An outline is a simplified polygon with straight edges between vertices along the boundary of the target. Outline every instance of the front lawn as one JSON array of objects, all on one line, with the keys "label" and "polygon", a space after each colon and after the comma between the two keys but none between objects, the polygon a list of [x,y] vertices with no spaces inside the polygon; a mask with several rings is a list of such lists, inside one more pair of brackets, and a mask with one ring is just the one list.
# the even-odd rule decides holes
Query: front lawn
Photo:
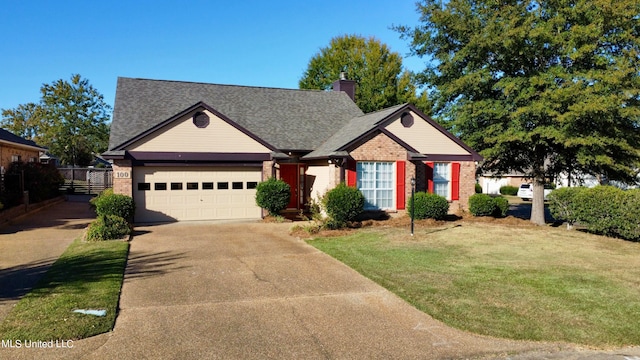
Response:
[{"label": "front lawn", "polygon": [[308,240],[310,244],[343,262],[401,297],[421,310],[454,327],[480,334],[513,339],[545,341],[563,341],[599,347],[640,345],[640,244],[557,228],[476,223],[461,221],[419,228],[412,239],[405,228],[370,228],[356,231],[346,236]]},{"label": "front lawn", "polygon": [[[109,331],[113,328],[116,316],[118,302],[129,246],[129,242],[117,241],[107,241],[86,243],[76,239],[53,265],[44,277],[29,294],[22,298],[0,326],[0,340],[43,340],[72,340],[84,338]],[[102,317],[72,312],[77,309],[106,310],[106,316]]]}]

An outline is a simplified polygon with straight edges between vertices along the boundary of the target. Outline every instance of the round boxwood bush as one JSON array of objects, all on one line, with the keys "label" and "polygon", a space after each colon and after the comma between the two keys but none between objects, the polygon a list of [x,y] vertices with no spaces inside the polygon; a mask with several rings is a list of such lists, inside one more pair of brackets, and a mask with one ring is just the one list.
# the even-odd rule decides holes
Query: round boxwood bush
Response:
[{"label": "round boxwood bush", "polygon": [[492,197],[486,194],[473,194],[469,199],[469,210],[473,216],[490,216],[494,213],[495,207],[495,203]]},{"label": "round boxwood bush", "polygon": [[135,205],[132,197],[121,194],[115,194],[111,192],[97,197],[93,202],[95,206],[97,215],[100,216],[114,215],[123,218],[128,221],[132,221],[135,209]]},{"label": "round boxwood bush", "polygon": [[350,221],[363,212],[365,200],[364,196],[356,187],[350,187],[343,183],[339,184],[339,185],[327,192],[323,199],[323,203],[327,213],[333,220],[340,224]]},{"label": "round boxwood bush", "polygon": [[271,178],[258,184],[256,188],[256,204],[260,207],[267,210],[271,216],[277,216],[280,211],[284,210],[290,201],[291,193],[290,187],[285,181]]},{"label": "round boxwood bush", "polygon": [[448,213],[449,207],[449,203],[444,197],[434,194],[422,192],[419,192],[409,199],[408,206],[408,211],[411,216],[412,213],[415,219],[423,219],[430,218],[439,220],[445,218]]},{"label": "round boxwood bush", "polygon": [[127,220],[119,216],[113,215],[101,215],[88,226],[86,241],[100,241],[118,239],[131,233],[131,229]]},{"label": "round boxwood bush", "polygon": [[506,216],[509,209],[509,203],[507,199],[501,196],[500,196],[493,198],[495,206],[494,207],[494,211],[493,216],[496,217],[504,217]]}]

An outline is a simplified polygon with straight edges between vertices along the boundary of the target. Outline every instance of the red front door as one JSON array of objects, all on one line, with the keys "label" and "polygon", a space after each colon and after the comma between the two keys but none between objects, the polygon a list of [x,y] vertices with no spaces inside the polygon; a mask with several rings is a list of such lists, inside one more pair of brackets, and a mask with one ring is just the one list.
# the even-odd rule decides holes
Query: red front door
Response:
[{"label": "red front door", "polygon": [[285,181],[290,186],[291,190],[291,196],[289,204],[287,205],[287,209],[298,209],[299,198],[298,193],[299,185],[298,164],[280,164],[280,176],[281,180]]}]

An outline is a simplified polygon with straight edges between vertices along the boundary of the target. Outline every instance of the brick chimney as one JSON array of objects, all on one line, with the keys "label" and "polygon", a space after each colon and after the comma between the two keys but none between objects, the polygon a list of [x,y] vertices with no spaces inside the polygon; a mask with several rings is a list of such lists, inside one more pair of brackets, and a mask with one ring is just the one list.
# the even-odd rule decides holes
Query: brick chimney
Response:
[{"label": "brick chimney", "polygon": [[355,91],[356,81],[351,80],[347,80],[345,72],[340,72],[340,79],[333,83],[333,91],[344,91],[355,103]]}]

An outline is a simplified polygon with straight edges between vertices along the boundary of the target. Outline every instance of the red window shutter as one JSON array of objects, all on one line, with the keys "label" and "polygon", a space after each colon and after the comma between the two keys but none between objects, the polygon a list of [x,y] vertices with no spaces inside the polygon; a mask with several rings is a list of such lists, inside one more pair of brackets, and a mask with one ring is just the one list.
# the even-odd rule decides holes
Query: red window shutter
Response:
[{"label": "red window shutter", "polygon": [[434,173],[434,162],[426,162],[426,173],[427,189],[429,193],[433,193],[434,191],[433,175]]},{"label": "red window shutter", "polygon": [[346,176],[347,186],[354,187],[356,187],[357,183],[356,165],[356,161],[351,159],[349,159],[348,161],[347,159]]},{"label": "red window shutter", "polygon": [[406,186],[405,182],[406,166],[406,161],[397,161],[396,164],[397,169],[396,170],[396,186],[397,184],[396,193],[396,209],[400,210],[405,209]]},{"label": "red window shutter", "polygon": [[451,200],[459,200],[460,177],[460,163],[455,162],[451,164],[452,169],[451,186]]}]

